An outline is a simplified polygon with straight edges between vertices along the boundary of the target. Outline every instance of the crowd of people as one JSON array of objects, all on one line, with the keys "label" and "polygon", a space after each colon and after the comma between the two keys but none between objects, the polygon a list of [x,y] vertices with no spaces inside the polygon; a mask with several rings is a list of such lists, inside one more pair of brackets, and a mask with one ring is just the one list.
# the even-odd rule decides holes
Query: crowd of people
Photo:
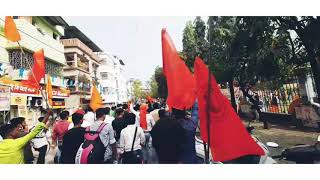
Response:
[{"label": "crowd of people", "polygon": [[[179,110],[174,108],[169,111],[165,104],[158,101],[152,102],[146,101],[142,103],[126,103],[111,107],[104,107],[93,110],[89,107],[87,110],[79,109],[71,114],[69,111],[62,111],[59,115],[59,119],[51,123],[49,119],[53,112],[49,109],[44,117],[39,117],[38,122],[34,127],[28,130],[24,118],[14,118],[7,124],[0,126],[0,134],[2,138],[0,141],[0,164],[34,163],[32,148],[39,153],[36,163],[41,164],[46,163],[46,154],[50,148],[56,149],[54,163],[61,164],[115,164],[119,163],[126,164],[165,163],[197,163],[197,159],[195,147],[195,137],[198,124],[198,119],[197,102],[190,111]],[[51,147],[46,135],[50,126],[52,129],[52,142]],[[147,153],[154,150],[156,157],[152,157]]]}]

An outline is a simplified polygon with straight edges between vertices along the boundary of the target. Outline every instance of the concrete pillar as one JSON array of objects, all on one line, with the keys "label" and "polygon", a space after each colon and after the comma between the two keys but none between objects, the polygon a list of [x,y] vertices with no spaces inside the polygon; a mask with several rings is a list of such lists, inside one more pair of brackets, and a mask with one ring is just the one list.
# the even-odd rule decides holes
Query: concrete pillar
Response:
[{"label": "concrete pillar", "polygon": [[74,66],[77,67],[78,67],[78,62],[77,64],[78,60],[77,62],[78,57],[77,59],[77,53],[74,53]]},{"label": "concrete pillar", "polygon": [[75,86],[77,88],[75,88],[77,92],[79,89],[78,85],[79,81],[78,80],[79,74],[75,76]]}]

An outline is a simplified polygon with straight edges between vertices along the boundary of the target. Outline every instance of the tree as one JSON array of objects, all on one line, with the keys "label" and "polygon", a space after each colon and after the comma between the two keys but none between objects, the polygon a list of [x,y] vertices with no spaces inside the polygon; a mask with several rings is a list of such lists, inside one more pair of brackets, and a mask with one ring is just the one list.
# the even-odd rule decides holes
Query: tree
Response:
[{"label": "tree", "polygon": [[183,50],[181,54],[181,56],[185,61],[186,65],[192,70],[196,55],[202,58],[203,59],[207,59],[207,55],[209,46],[208,42],[206,39],[206,31],[207,27],[205,22],[202,20],[200,16],[197,16],[193,23],[191,21],[187,22],[185,29],[184,27],[183,36]]},{"label": "tree", "polygon": [[149,88],[150,90],[149,95],[154,98],[157,97],[158,97],[158,86],[157,82],[155,78],[155,74],[153,74],[150,79],[151,80],[147,81],[148,90]]},{"label": "tree", "polygon": [[285,17],[281,16],[275,18],[275,21],[283,30],[288,32],[293,31],[297,34],[295,41],[291,41],[292,49],[292,54],[294,62],[302,63],[309,62],[311,66],[312,71],[314,78],[316,89],[318,97],[318,100],[320,100],[320,60],[320,33],[319,35],[320,27],[320,17],[299,17],[289,16]]},{"label": "tree", "polygon": [[133,86],[133,94],[134,98],[142,98],[143,96],[143,91],[142,82],[139,80],[135,80],[133,83],[132,88]]},{"label": "tree", "polygon": [[196,48],[195,29],[191,21],[188,21],[183,31],[183,41],[182,39],[183,46],[183,50],[181,54],[182,58],[185,60],[186,64],[189,68],[193,67],[194,58],[196,57]]}]

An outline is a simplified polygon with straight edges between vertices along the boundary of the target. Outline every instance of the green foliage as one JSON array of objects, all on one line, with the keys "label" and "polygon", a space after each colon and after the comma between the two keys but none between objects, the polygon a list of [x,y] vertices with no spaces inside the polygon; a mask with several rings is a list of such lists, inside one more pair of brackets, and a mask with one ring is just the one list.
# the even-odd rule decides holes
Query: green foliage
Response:
[{"label": "green foliage", "polygon": [[187,22],[185,29],[183,31],[183,50],[181,54],[182,57],[185,61],[187,66],[192,70],[196,55],[202,58],[203,59],[207,59],[207,55],[209,46],[208,42],[206,39],[206,23],[200,18],[202,17],[196,17],[196,18],[193,23],[191,21]]},{"label": "green foliage", "polygon": [[150,89],[149,95],[154,98],[158,97],[158,86],[157,82],[155,78],[155,74],[153,74],[150,79],[147,83],[148,89]]},{"label": "green foliage", "polygon": [[139,80],[135,80],[133,83],[132,88],[133,86],[133,96],[136,98],[143,98],[144,94],[142,84],[143,83]]}]

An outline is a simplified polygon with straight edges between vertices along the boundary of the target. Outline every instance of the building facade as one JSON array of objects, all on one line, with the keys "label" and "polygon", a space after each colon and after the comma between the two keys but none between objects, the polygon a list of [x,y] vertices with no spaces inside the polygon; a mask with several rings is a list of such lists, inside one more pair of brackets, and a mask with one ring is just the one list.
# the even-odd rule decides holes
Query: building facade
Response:
[{"label": "building facade", "polygon": [[115,105],[121,103],[128,102],[127,87],[125,75],[125,65],[123,61],[119,58],[108,53],[104,52],[103,53],[99,53],[98,55],[102,60],[101,66],[100,66],[98,71],[100,76],[100,84],[101,88],[100,88],[102,96],[103,99],[105,104],[110,105]]},{"label": "building facade", "polygon": [[77,109],[80,105],[83,109],[87,107],[90,101],[90,94],[93,81],[99,88],[99,84],[97,71],[100,64],[101,58],[95,53],[103,51],[75,26],[69,26],[65,28],[65,36],[61,37],[60,41],[64,46],[64,50],[66,61],[65,60],[66,65],[63,69],[63,75],[68,79],[67,86],[70,90],[70,96],[66,102],[66,107],[70,110]]},{"label": "building facade", "polygon": [[[64,35],[64,27],[69,26],[60,16],[48,16],[44,17],[36,16],[13,16],[14,20],[21,37],[20,44],[25,53],[24,55],[21,51],[20,48],[16,42],[11,42],[4,38],[4,21],[5,17],[3,15],[0,19],[0,74],[6,77],[2,77],[0,83],[11,86],[11,104],[10,117],[22,116],[26,118],[28,123],[31,124],[38,121],[35,119],[40,116],[42,108],[46,108],[46,104],[39,91],[34,89],[28,89],[21,84],[20,81],[28,79],[28,74],[31,70],[33,63],[33,53],[41,49],[44,49],[45,61],[45,70],[46,74],[51,76],[53,88],[53,107],[55,114],[58,114],[61,109],[65,107],[65,99],[69,96],[69,92],[66,88],[67,79],[63,77],[62,71],[65,64],[64,47],[60,42],[60,37]],[[43,77],[40,83],[43,85],[45,81]]]}]

